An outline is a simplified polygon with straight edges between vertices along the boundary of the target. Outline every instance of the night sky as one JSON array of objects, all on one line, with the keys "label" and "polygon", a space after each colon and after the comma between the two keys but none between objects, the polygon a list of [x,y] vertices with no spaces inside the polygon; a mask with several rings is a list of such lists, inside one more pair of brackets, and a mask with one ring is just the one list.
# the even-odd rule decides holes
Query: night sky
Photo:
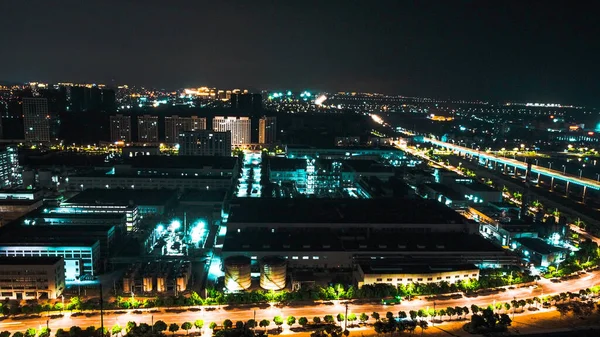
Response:
[{"label": "night sky", "polygon": [[203,85],[230,88],[351,90],[446,98],[535,101],[600,105],[599,57],[600,31],[595,8],[551,1],[388,1],[384,0],[350,1],[324,0],[232,1],[222,0],[200,1],[105,0],[99,1],[22,1],[0,0],[0,81],[66,81],[129,84],[171,88]]}]

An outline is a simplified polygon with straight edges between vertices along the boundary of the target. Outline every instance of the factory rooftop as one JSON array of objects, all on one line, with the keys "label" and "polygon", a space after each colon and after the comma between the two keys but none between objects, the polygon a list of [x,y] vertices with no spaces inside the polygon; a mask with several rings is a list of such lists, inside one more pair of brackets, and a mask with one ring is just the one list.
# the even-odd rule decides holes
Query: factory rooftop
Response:
[{"label": "factory rooftop", "polygon": [[554,246],[551,245],[540,239],[534,238],[517,238],[513,240],[518,242],[525,247],[534,251],[535,252],[545,255],[566,250],[566,249]]},{"label": "factory rooftop", "polygon": [[214,189],[212,190],[188,190],[180,197],[179,202],[185,203],[188,202],[220,202],[224,201],[227,192],[223,190],[218,190]]},{"label": "factory rooftop", "polygon": [[5,226],[0,229],[0,241],[8,240],[17,240],[44,239],[44,238],[62,240],[60,239],[73,237],[80,238],[87,238],[95,234],[108,232],[116,226],[112,225],[88,225],[84,224],[80,225],[68,225],[43,225],[39,226],[31,225],[9,225]]},{"label": "factory rooftop", "polygon": [[359,252],[364,251],[395,252],[502,252],[503,250],[485,239],[478,235],[469,235],[461,233],[429,233],[425,234],[417,233],[404,233],[394,235],[390,233],[375,233],[367,237],[359,237],[352,239],[346,237],[342,238],[334,232],[309,232],[295,233],[277,232],[273,233],[255,232],[231,233],[226,236],[223,248],[224,251],[346,251]]},{"label": "factory rooftop", "polygon": [[132,201],[134,204],[141,205],[164,205],[171,201],[172,199],[177,197],[177,191],[170,189],[158,189],[154,190],[150,189],[87,189],[70,198],[63,203],[68,205],[73,204],[112,204],[119,205],[128,204]]},{"label": "factory rooftop", "polygon": [[392,173],[394,170],[394,168],[390,166],[381,164],[373,160],[344,160],[344,163],[350,167],[357,172],[388,172]]},{"label": "factory rooftop", "polygon": [[366,223],[386,223],[427,224],[467,223],[468,220],[451,209],[444,206],[436,201],[420,199],[416,200],[398,199],[394,198],[384,199],[297,199],[253,199],[235,200],[239,205],[232,205],[229,218],[229,223]]},{"label": "factory rooftop", "polygon": [[0,257],[0,265],[28,266],[47,265],[51,265],[55,264],[63,259],[62,257]]},{"label": "factory rooftop", "polygon": [[136,157],[128,158],[123,162],[130,165],[135,168],[177,168],[200,169],[204,168],[223,169],[233,169],[235,166],[238,159],[234,157],[220,156],[138,156]]},{"label": "factory rooftop", "polygon": [[383,264],[379,263],[375,264],[371,263],[359,263],[361,270],[366,274],[393,274],[397,273],[416,274],[420,274],[435,273],[456,271],[471,270],[478,270],[479,268],[472,264],[442,265],[436,265],[430,264],[426,265],[420,264],[389,264],[387,263]]},{"label": "factory rooftop", "polygon": [[307,161],[304,159],[298,159],[280,158],[274,157],[268,159],[269,166],[272,171],[281,171],[302,170],[306,170],[307,166]]}]

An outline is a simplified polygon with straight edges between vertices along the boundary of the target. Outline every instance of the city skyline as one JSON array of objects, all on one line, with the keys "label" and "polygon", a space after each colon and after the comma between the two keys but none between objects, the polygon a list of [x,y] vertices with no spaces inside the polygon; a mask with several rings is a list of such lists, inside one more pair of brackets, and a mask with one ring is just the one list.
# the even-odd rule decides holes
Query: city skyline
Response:
[{"label": "city skyline", "polygon": [[[59,5],[37,2],[28,3],[26,8],[17,2],[4,5],[7,18],[1,25],[8,33],[7,45],[12,45],[15,52],[1,55],[0,62],[13,64],[0,71],[0,80],[23,81],[41,79],[54,82],[67,77],[78,81],[127,82],[137,85],[175,87],[205,83],[215,87],[282,88],[300,89],[310,87],[325,91],[360,91],[445,98],[558,102],[597,105],[595,76],[599,70],[589,52],[597,29],[591,19],[584,17],[585,8],[572,8],[559,3],[473,4],[462,2],[436,2],[411,4],[382,1],[378,3],[352,2],[255,3],[251,6],[234,1],[223,3],[180,3],[176,5],[155,1],[123,4],[110,1],[92,5],[66,1]],[[37,36],[40,27],[45,27],[48,35],[70,30],[70,39],[48,39],[29,45],[26,41]],[[190,43],[192,36],[207,36],[198,43]],[[44,57],[40,59],[34,49],[41,48]],[[97,15],[85,14],[93,10]]]}]

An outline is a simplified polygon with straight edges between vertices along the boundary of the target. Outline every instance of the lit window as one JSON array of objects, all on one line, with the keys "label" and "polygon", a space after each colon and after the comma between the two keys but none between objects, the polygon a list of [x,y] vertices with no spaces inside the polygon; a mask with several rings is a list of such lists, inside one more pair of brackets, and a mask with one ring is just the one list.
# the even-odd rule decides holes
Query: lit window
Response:
[{"label": "lit window", "polygon": [[312,256],[313,260],[318,260],[319,258],[319,256],[313,256],[313,258]]},{"label": "lit window", "polygon": [[307,256],[303,256],[302,258],[303,260],[307,260],[310,258]]},{"label": "lit window", "polygon": [[293,256],[292,259],[294,260],[298,260],[298,256]]}]

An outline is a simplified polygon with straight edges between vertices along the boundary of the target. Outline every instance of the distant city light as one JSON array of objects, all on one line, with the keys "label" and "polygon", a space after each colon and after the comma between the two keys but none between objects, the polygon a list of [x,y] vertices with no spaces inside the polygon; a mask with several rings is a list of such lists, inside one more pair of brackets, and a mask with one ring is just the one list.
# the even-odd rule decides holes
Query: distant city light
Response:
[{"label": "distant city light", "polygon": [[327,100],[327,97],[324,95],[322,95],[318,97],[315,100],[315,104],[319,106],[323,104],[322,103],[326,100]]}]

